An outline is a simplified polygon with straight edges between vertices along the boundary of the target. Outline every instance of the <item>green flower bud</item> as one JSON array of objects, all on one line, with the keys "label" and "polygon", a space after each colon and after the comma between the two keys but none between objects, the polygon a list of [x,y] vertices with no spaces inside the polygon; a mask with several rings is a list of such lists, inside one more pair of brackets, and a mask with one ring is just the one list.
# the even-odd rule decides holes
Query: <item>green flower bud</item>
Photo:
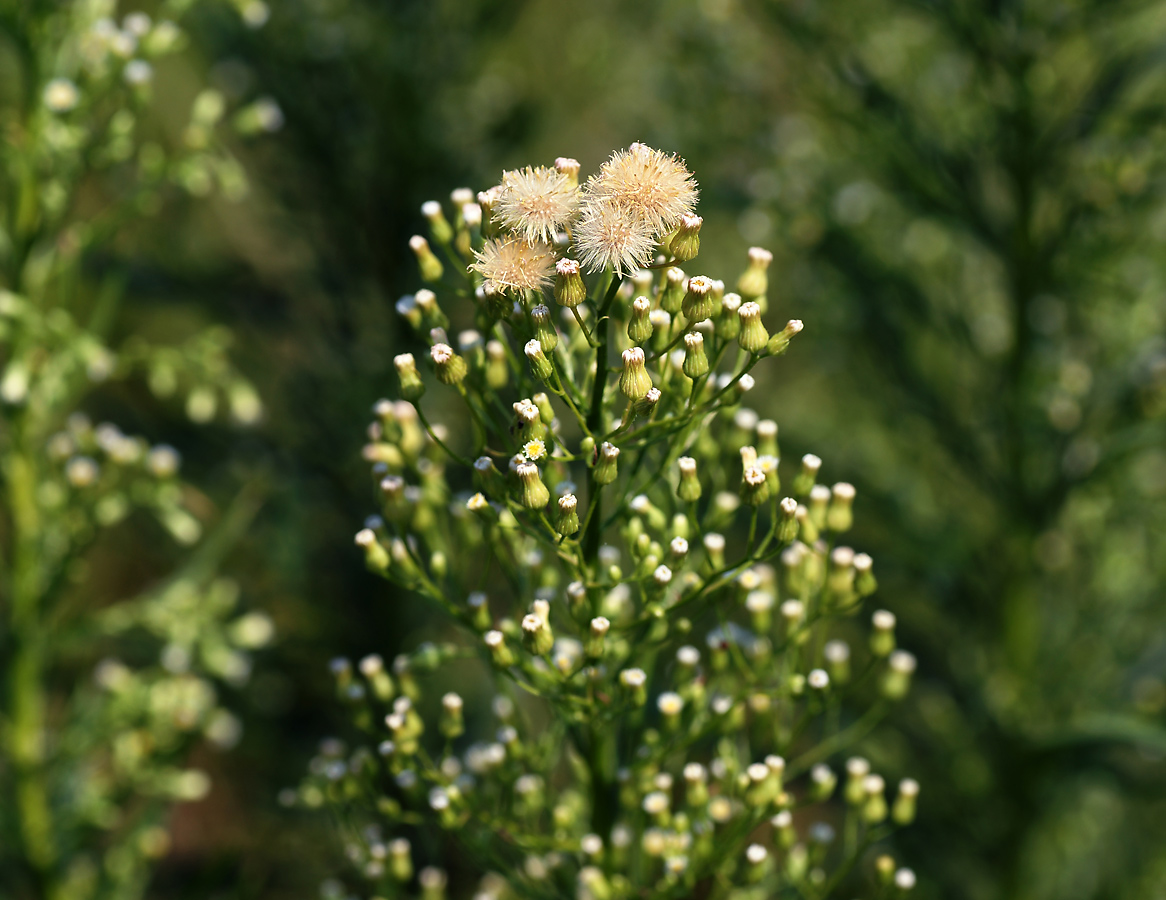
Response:
[{"label": "green flower bud", "polygon": [[422,280],[432,283],[440,280],[443,273],[443,267],[441,262],[433,253],[427,240],[419,235],[414,235],[408,242],[417,259]]},{"label": "green flower bud", "polygon": [[442,384],[451,385],[460,383],[466,376],[468,369],[465,359],[456,354],[448,344],[438,343],[431,348],[431,357],[434,364],[437,378]]},{"label": "green flower bud", "polygon": [[764,634],[769,631],[771,624],[771,614],[774,603],[774,597],[771,592],[764,590],[752,590],[745,596],[745,607],[750,614],[754,630],[759,634]]},{"label": "green flower bud", "polygon": [[637,668],[623,669],[619,674],[619,681],[627,696],[635,706],[643,706],[647,699],[647,674],[641,669]]},{"label": "green flower bud", "polygon": [[830,489],[823,485],[815,485],[810,489],[808,508],[809,519],[817,530],[823,530],[826,524],[827,510],[831,495]]},{"label": "green flower bud", "polygon": [[436,201],[426,201],[421,208],[422,215],[428,220],[431,237],[440,244],[448,243],[453,237],[453,228],[444,216],[440,203]]},{"label": "green flower bud", "polygon": [[393,682],[385,668],[382,656],[371,654],[362,659],[359,664],[360,673],[368,680],[374,696],[383,702],[392,699],[394,692]]},{"label": "green flower bud", "polygon": [[887,657],[895,648],[896,644],[894,631],[896,623],[896,619],[893,613],[885,610],[878,610],[872,614],[873,629],[870,640],[870,649],[873,654],[880,657]]},{"label": "green flower bud", "polygon": [[529,652],[537,656],[545,656],[550,653],[554,645],[554,637],[548,622],[542,617],[533,613],[525,616],[522,621],[521,625],[524,644]]},{"label": "green flower bud", "polygon": [[618,477],[617,460],[620,452],[618,448],[606,440],[599,448],[599,456],[593,471],[593,476],[597,484],[606,485],[615,481]]},{"label": "green flower bud", "polygon": [[375,533],[370,529],[366,528],[358,532],[355,538],[355,543],[365,551],[366,564],[370,571],[383,575],[387,573],[391,562],[389,554],[385,547],[379,542]]},{"label": "green flower bud", "polygon": [[689,332],[684,335],[685,353],[682,368],[684,375],[694,380],[708,373],[709,369],[709,362],[704,347],[704,339],[702,334],[698,332]]},{"label": "green flower bud", "polygon": [[562,306],[572,308],[579,306],[586,298],[588,292],[581,276],[579,262],[564,257],[556,262],[556,277],[554,285],[554,296],[557,303]]},{"label": "green flower bud", "polygon": [[801,320],[790,320],[782,331],[772,336],[767,345],[766,352],[772,356],[778,356],[785,353],[792,338],[803,330],[803,324]]},{"label": "green flower bud", "polygon": [[684,699],[676,692],[664,692],[657,699],[657,706],[660,713],[663,726],[667,731],[675,731],[680,725],[681,714],[685,704]]},{"label": "green flower bud", "polygon": [[509,368],[507,364],[505,347],[503,343],[497,340],[491,340],[486,343],[485,352],[486,357],[485,380],[488,387],[496,392],[507,385],[509,378]]},{"label": "green flower bud", "polygon": [[850,651],[849,646],[846,642],[839,640],[833,640],[826,643],[823,651],[827,669],[832,680],[840,684],[844,684],[849,680],[851,672],[850,667]]},{"label": "green flower bud", "polygon": [[854,567],[856,575],[854,586],[860,597],[871,596],[877,589],[877,582],[872,572],[873,560],[868,554],[860,553],[854,557]]},{"label": "green flower bud", "polygon": [[480,518],[487,524],[496,524],[499,520],[499,513],[482,493],[478,492],[471,496],[466,504],[466,508]]},{"label": "green flower bud", "polygon": [[534,336],[538,341],[545,353],[552,353],[559,343],[559,336],[553,324],[550,309],[546,306],[541,304],[534,307],[530,312],[530,316],[534,329]]},{"label": "green flower bud", "polygon": [[598,659],[603,656],[605,649],[605,640],[610,627],[610,622],[607,618],[600,616],[591,619],[588,639],[585,645],[585,653],[589,659]]},{"label": "green flower bud", "polygon": [[893,881],[895,870],[895,862],[893,858],[888,855],[880,855],[875,862],[875,868],[879,883],[885,886],[889,886]]},{"label": "green flower bud", "polygon": [[772,253],[762,248],[754,247],[748,251],[749,264],[746,270],[739,279],[737,285],[737,292],[746,300],[756,300],[765,296],[768,287],[767,270],[773,258]]},{"label": "green flower bud", "polygon": [[783,810],[772,817],[770,821],[775,830],[775,843],[780,847],[787,850],[797,842],[797,835],[793,825],[792,813],[788,810]]},{"label": "green flower bud", "polygon": [[581,166],[580,162],[575,159],[567,157],[559,157],[555,159],[554,168],[560,173],[566,176],[568,184],[573,187],[578,186],[578,178]]},{"label": "green flower bud", "polygon": [[688,280],[687,291],[683,298],[682,305],[682,312],[689,323],[699,322],[712,317],[719,307],[719,301],[713,294],[714,283],[712,279],[706,276],[694,276]]},{"label": "green flower bud", "polygon": [[856,495],[855,488],[849,483],[841,482],[835,484],[831,490],[831,502],[827,511],[826,524],[829,529],[834,532],[844,532],[849,530],[853,523],[852,505]]},{"label": "green flower bud", "polygon": [[531,399],[539,411],[540,417],[542,421],[545,425],[551,425],[554,420],[555,416],[554,410],[550,403],[549,396],[544,392],[538,392]]},{"label": "green flower bud", "polygon": [[740,295],[733,293],[726,293],[722,299],[720,313],[717,320],[717,334],[728,342],[737,338],[741,329],[741,322],[739,313],[742,303]]},{"label": "green flower bud", "polygon": [[414,294],[414,302],[417,308],[421,313],[421,327],[432,329],[437,328],[447,328],[450,324],[448,318],[438,304],[436,294],[428,289],[421,289]]},{"label": "green flower bud", "polygon": [[596,866],[585,866],[580,869],[578,874],[579,890],[576,896],[593,898],[593,900],[611,900],[615,896],[611,885],[602,869]]},{"label": "green flower bud", "polygon": [[541,381],[548,381],[553,377],[554,371],[553,365],[544,352],[539,340],[533,339],[525,344],[524,349],[534,377]]},{"label": "green flower bud", "polygon": [[651,415],[659,401],[661,396],[661,391],[657,388],[651,387],[642,398],[635,402],[633,409],[633,413],[639,417],[646,418]]},{"label": "green flower bud", "polygon": [[407,400],[414,401],[420,398],[425,392],[425,386],[417,369],[414,356],[410,352],[394,356],[394,362],[401,385],[401,396]]},{"label": "green flower bud", "polygon": [[915,657],[911,654],[902,650],[896,650],[889,656],[887,667],[883,674],[880,684],[880,690],[883,696],[889,699],[898,700],[905,696],[909,690],[912,676],[917,665]]},{"label": "green flower bud", "polygon": [[463,703],[461,696],[453,692],[448,692],[442,698],[442,711],[439,723],[439,731],[448,739],[458,738],[464,732]]},{"label": "green flower bud", "polygon": [[566,537],[579,532],[580,523],[577,511],[577,497],[573,494],[568,494],[558,499],[555,529],[560,535]]},{"label": "green flower bud", "polygon": [[631,400],[635,401],[643,398],[652,387],[651,377],[646,369],[644,352],[639,346],[626,349],[622,355],[624,367],[620,377],[619,386],[622,393]]},{"label": "green flower bud", "polygon": [[697,476],[697,464],[695,459],[691,457],[680,457],[677,462],[680,475],[677,491],[678,498],[687,502],[694,502],[701,497],[701,485]]},{"label": "green flower bud", "polygon": [[810,774],[811,780],[810,797],[815,802],[823,802],[831,797],[837,785],[837,776],[826,764],[818,764],[813,767]]},{"label": "green flower bud", "polygon": [[708,775],[707,769],[702,764],[693,762],[686,764],[683,770],[683,774],[685,781],[685,802],[692,810],[702,810],[709,801],[709,796],[707,783]]},{"label": "green flower bud", "polygon": [[632,314],[627,329],[627,333],[630,340],[637,345],[643,344],[651,339],[654,329],[651,319],[651,302],[647,296],[641,296],[634,299],[631,305]]},{"label": "green flower bud", "polygon": [[491,630],[485,634],[483,640],[490,652],[494,663],[501,668],[507,668],[515,664],[515,658],[513,653],[507,645],[503,632],[499,630]]},{"label": "green flower bud", "polygon": [[470,609],[474,627],[481,631],[487,631],[490,627],[492,622],[487,593],[480,591],[474,591],[467,597],[467,604]]},{"label": "green flower bud", "polygon": [[864,797],[862,815],[868,825],[875,825],[884,820],[888,813],[887,805],[884,794],[885,790],[885,780],[877,774],[866,775],[862,782]]},{"label": "green flower bud", "polygon": [[550,499],[549,491],[541,479],[538,467],[532,463],[522,463],[516,467],[516,473],[520,481],[521,493],[521,504],[528,509],[544,509]]},{"label": "green flower bud", "polygon": [[517,428],[514,434],[520,441],[524,442],[534,439],[543,439],[547,434],[547,427],[538,406],[530,399],[524,399],[511,404],[517,418]]},{"label": "green flower bud", "polygon": [[700,216],[686,214],[681,217],[680,226],[673,235],[668,246],[669,251],[674,259],[679,262],[686,262],[696,257],[699,251],[700,241],[699,234],[703,220]]},{"label": "green flower bud", "polygon": [[798,523],[796,517],[798,506],[797,502],[793,498],[787,497],[782,500],[779,506],[781,517],[777,531],[777,539],[782,543],[789,543],[796,539],[798,532]]},{"label": "green flower bud", "polygon": [[870,763],[863,757],[852,757],[846,762],[847,778],[843,796],[848,805],[856,806],[861,804],[865,801],[866,795],[864,781],[870,773]]},{"label": "green flower bud", "polygon": [[757,354],[765,349],[770,338],[761,319],[761,308],[756,302],[750,301],[742,304],[739,309],[740,330],[737,339],[742,349],[752,354]]},{"label": "green flower bud", "polygon": [[758,466],[750,466],[744,469],[740,489],[740,496],[743,502],[751,506],[758,506],[764,503],[769,497],[769,485],[764,471]]},{"label": "green flower bud", "polygon": [[854,551],[850,547],[840,546],[830,552],[827,582],[829,601],[835,608],[844,610],[851,606],[857,598],[853,588],[854,578],[854,570],[853,565]]},{"label": "green flower bud", "polygon": [[682,311],[685,295],[685,288],[686,274],[679,268],[674,266],[665,270],[665,281],[660,298],[660,308],[673,316]]},{"label": "green flower bud", "polygon": [[711,570],[716,571],[725,568],[724,550],[726,541],[722,534],[711,532],[705,534],[702,541],[706,554],[708,566]]},{"label": "green flower bud", "polygon": [[411,856],[411,844],[406,838],[398,838],[389,842],[388,848],[389,864],[388,868],[390,874],[396,881],[404,883],[410,881],[413,876],[413,866]]},{"label": "green flower bud", "polygon": [[917,800],[919,792],[919,784],[915,779],[904,779],[899,783],[898,792],[891,813],[892,820],[897,824],[903,826],[911,824],[915,820]]}]

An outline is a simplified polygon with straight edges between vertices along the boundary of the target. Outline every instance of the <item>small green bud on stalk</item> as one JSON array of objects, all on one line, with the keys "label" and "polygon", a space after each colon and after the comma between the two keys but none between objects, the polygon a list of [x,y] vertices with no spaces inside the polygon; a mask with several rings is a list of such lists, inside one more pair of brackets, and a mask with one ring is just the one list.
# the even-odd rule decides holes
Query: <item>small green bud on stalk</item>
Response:
[{"label": "small green bud on stalk", "polygon": [[537,405],[531,399],[524,399],[511,404],[516,415],[518,428],[515,435],[523,442],[544,438],[547,433],[547,426]]},{"label": "small green bud on stalk", "polygon": [[866,775],[862,782],[864,797],[862,813],[864,821],[869,825],[874,825],[880,823],[887,817],[888,811],[885,796],[885,780],[877,774]]},{"label": "small green bud on stalk", "polygon": [[765,590],[753,590],[746,595],[745,606],[751,617],[754,631],[759,634],[764,634],[768,632],[772,624],[772,611],[775,601],[773,594]]},{"label": "small green bud on stalk", "polygon": [[801,470],[794,480],[792,490],[794,496],[803,497],[807,495],[813,487],[822,464],[822,460],[814,454],[807,454],[803,456]]},{"label": "small green bud on stalk", "polygon": [[845,800],[849,805],[857,806],[865,802],[866,794],[864,782],[870,772],[870,763],[863,757],[851,757],[846,764],[847,778],[843,795]]},{"label": "small green bud on stalk", "polygon": [[680,475],[677,490],[678,497],[687,502],[695,502],[700,498],[702,491],[700,482],[697,476],[697,461],[691,457],[680,457],[677,463]]},{"label": "small green bud on stalk", "polygon": [[380,701],[387,701],[393,698],[394,686],[391,678],[385,668],[383,660],[379,655],[372,654],[363,658],[359,664],[360,671],[369,683],[373,693]]},{"label": "small green bud on stalk", "polygon": [[[420,900],[446,900],[447,875],[443,870],[432,866],[424,868],[419,874],[418,879],[421,890]],[[449,828],[456,819],[452,814],[446,817],[449,823]],[[443,806],[441,810],[447,810],[448,806]],[[450,787],[447,791],[451,792],[455,789]]]},{"label": "small green bud on stalk", "polygon": [[911,824],[915,820],[918,793],[920,789],[919,784],[916,780],[908,778],[900,781],[897,795],[892,808],[891,815],[893,821],[898,825],[903,826]]},{"label": "small green bud on stalk", "polygon": [[790,497],[786,497],[780,503],[779,508],[781,516],[777,531],[777,539],[783,543],[788,543],[796,539],[798,532],[798,523],[796,517],[798,506],[797,501]]},{"label": "small green bud on stalk", "polygon": [[760,247],[752,247],[748,252],[749,265],[737,282],[737,292],[746,300],[758,300],[766,295],[768,287],[767,270],[773,259],[772,253]]},{"label": "small green bud on stalk", "polygon": [[439,731],[448,739],[458,738],[465,730],[463,711],[464,704],[461,696],[453,692],[448,692],[442,698],[442,711],[439,723]]},{"label": "small green bud on stalk", "polygon": [[545,353],[551,353],[559,344],[559,335],[553,324],[551,312],[547,306],[540,304],[531,309],[530,316],[534,329],[534,336],[539,342]]},{"label": "small green bud on stalk", "polygon": [[832,531],[838,533],[848,531],[853,523],[853,513],[852,508],[856,493],[855,488],[850,483],[840,482],[834,485],[831,490],[831,500],[826,517],[826,526]]},{"label": "small green bud on stalk", "polygon": [[652,387],[651,377],[646,369],[644,352],[639,346],[622,351],[623,369],[620,377],[619,386],[622,393],[630,400],[637,401],[643,398]]},{"label": "small green bud on stalk", "polygon": [[645,418],[650,417],[661,397],[661,391],[657,388],[651,387],[642,398],[636,401],[633,406],[633,414],[638,417]]},{"label": "small green bud on stalk", "polygon": [[832,680],[839,684],[845,684],[850,678],[851,673],[850,664],[850,649],[848,644],[841,640],[833,640],[826,643],[823,652],[826,666]]},{"label": "small green bud on stalk", "polygon": [[661,720],[664,728],[669,731],[674,731],[679,728],[681,716],[685,704],[683,698],[677,692],[664,692],[657,699],[657,707],[661,715]]},{"label": "small green bud on stalk", "polygon": [[875,862],[875,867],[876,873],[879,883],[885,886],[891,885],[894,879],[895,869],[895,861],[890,855],[880,855]]},{"label": "small green bud on stalk", "polygon": [[799,526],[799,538],[801,542],[808,546],[812,546],[818,539],[819,535],[819,530],[810,517],[808,508],[804,505],[798,505],[795,517]]},{"label": "small green bud on stalk", "polygon": [[685,215],[681,217],[679,227],[673,235],[668,246],[669,251],[674,259],[679,262],[686,262],[696,257],[699,251],[700,241],[699,233],[704,220],[698,215]]},{"label": "small green bud on stalk", "polygon": [[878,610],[872,614],[873,629],[870,640],[870,649],[873,654],[880,657],[887,657],[895,648],[896,644],[894,631],[896,623],[896,619],[893,613],[885,610]]},{"label": "small green bud on stalk", "polygon": [[489,629],[492,623],[487,593],[480,591],[474,591],[467,597],[467,605],[469,606],[474,627],[481,631],[485,631]]},{"label": "small green bud on stalk", "polygon": [[739,312],[742,304],[742,300],[739,294],[730,292],[725,294],[721,301],[720,314],[717,321],[717,334],[727,342],[738,338],[741,328],[741,323]]},{"label": "small green bud on stalk", "polygon": [[766,419],[758,422],[756,428],[758,453],[762,456],[771,456],[780,459],[780,450],[778,444],[778,425],[773,419]]},{"label": "small green bud on stalk", "polygon": [[771,864],[769,860],[769,854],[765,847],[759,844],[750,844],[745,853],[747,867],[746,880],[754,884],[763,880],[768,874]]},{"label": "small green bud on stalk", "polygon": [[474,484],[487,494],[501,495],[505,487],[504,479],[491,458],[487,456],[481,456],[473,464],[473,478]]},{"label": "small green bud on stalk", "polygon": [[528,509],[543,509],[550,501],[550,492],[541,479],[538,467],[532,463],[525,462],[516,466],[516,473],[519,479],[521,492],[520,501],[523,506]]},{"label": "small green bud on stalk", "polygon": [[761,320],[761,307],[755,302],[751,301],[743,303],[740,307],[738,315],[740,324],[740,328],[737,338],[739,344],[742,349],[751,354],[760,354],[766,347],[770,337]]},{"label": "small green bud on stalk", "polygon": [[917,663],[915,657],[911,653],[901,650],[897,650],[891,653],[880,683],[880,690],[884,697],[893,700],[898,700],[905,696],[909,690],[912,676],[916,668]]},{"label": "small green bud on stalk", "polygon": [[496,392],[506,386],[509,380],[509,368],[507,364],[504,344],[497,340],[491,340],[486,343],[485,351],[486,357],[485,379],[487,386]]},{"label": "small green bud on stalk", "polygon": [[688,280],[687,291],[683,297],[681,310],[689,323],[699,322],[711,318],[718,308],[720,302],[713,294],[713,280],[706,276],[693,276]]},{"label": "small green bud on stalk", "polygon": [[383,575],[387,574],[391,562],[389,553],[386,549],[378,540],[375,532],[370,529],[366,528],[358,532],[355,538],[355,543],[365,551],[366,564],[370,571]]},{"label": "small green bud on stalk", "polygon": [[771,356],[779,356],[785,353],[793,337],[802,331],[804,326],[802,320],[790,320],[782,331],[772,336],[767,344],[766,353]]},{"label": "small green bud on stalk", "polygon": [[772,497],[779,493],[781,485],[779,474],[779,461],[776,456],[768,455],[760,455],[757,460],[756,465],[765,474],[769,490],[769,496]]},{"label": "small green bud on stalk", "polygon": [[568,584],[566,591],[569,605],[572,613],[575,617],[580,618],[588,607],[588,595],[585,585],[580,581],[574,581]]},{"label": "small green bud on stalk", "polygon": [[422,280],[430,283],[439,282],[443,274],[443,265],[432,251],[427,240],[419,235],[414,235],[408,243],[417,260]]},{"label": "small green bud on stalk", "polygon": [[742,500],[745,504],[756,507],[762,504],[769,498],[769,487],[765,472],[758,466],[754,465],[748,467],[744,470],[740,487],[740,495]]},{"label": "small green bud on stalk", "polygon": [[553,633],[548,623],[542,616],[532,613],[524,617],[521,624],[524,645],[531,654],[538,656],[545,656],[550,653],[554,645],[554,638]]},{"label": "small green bud on stalk", "polygon": [[594,898],[592,900],[611,900],[615,895],[610,883],[602,869],[596,866],[585,866],[580,869],[577,877],[579,885],[577,896]]},{"label": "small green bud on stalk", "polygon": [[607,618],[600,616],[591,619],[588,638],[585,647],[585,653],[589,659],[598,659],[603,656],[605,649],[605,640],[610,627],[610,622]]},{"label": "small green bud on stalk", "polygon": [[648,315],[648,320],[653,329],[650,341],[650,347],[654,353],[661,353],[669,343],[672,317],[668,312],[662,309],[652,309]]},{"label": "small green bud on stalk", "polygon": [[555,528],[560,535],[567,537],[578,532],[580,527],[580,522],[577,510],[577,497],[573,494],[567,494],[559,498],[557,505],[557,512]]},{"label": "small green bud on stalk", "polygon": [[790,599],[783,602],[780,607],[784,635],[788,638],[794,638],[798,635],[805,617],[805,607],[801,600]]},{"label": "small green bud on stalk", "polygon": [[556,275],[553,292],[556,302],[563,307],[574,308],[578,306],[586,300],[587,292],[586,286],[581,276],[579,262],[564,257],[556,262]]},{"label": "small green bud on stalk", "polygon": [[726,541],[722,534],[712,532],[704,534],[702,541],[706,554],[707,565],[711,571],[723,569],[725,565],[724,549]]},{"label": "small green bud on stalk", "polygon": [[877,582],[873,573],[873,560],[868,554],[860,553],[854,557],[853,563],[856,575],[854,588],[861,597],[871,596],[877,589]]},{"label": "small green bud on stalk", "polygon": [[646,673],[640,668],[631,668],[620,671],[619,681],[627,696],[635,706],[643,706],[647,699],[647,692],[646,688],[647,678]]},{"label": "small green bud on stalk", "polygon": [[524,352],[530,364],[532,373],[536,379],[546,382],[552,379],[554,372],[553,365],[544,352],[539,340],[533,338],[524,345]]},{"label": "small green bud on stalk", "polygon": [[793,825],[792,813],[788,810],[783,810],[771,818],[770,822],[775,831],[775,843],[780,847],[787,850],[797,842],[797,835]]},{"label": "small green bud on stalk", "polygon": [[439,306],[436,295],[431,289],[419,289],[414,296],[416,306],[421,312],[421,319],[422,327],[426,327],[431,330],[447,328],[450,324],[448,318]]},{"label": "small green bud on stalk", "polygon": [[853,560],[854,556],[853,548],[840,546],[833,549],[830,554],[827,582],[830,602],[835,608],[844,610],[851,606],[857,597],[853,588],[854,576]]},{"label": "small green bud on stalk", "polygon": [[660,308],[674,316],[682,311],[686,290],[686,275],[682,269],[674,266],[665,270],[665,279],[663,289],[660,296]]},{"label": "small green bud on stalk", "polygon": [[826,526],[827,510],[831,495],[830,489],[824,485],[815,485],[811,490],[809,496],[808,511],[810,520],[818,531],[823,530]]},{"label": "small green bud on stalk", "polygon": [[828,799],[833,793],[837,785],[837,776],[826,764],[817,764],[811,771],[811,780],[810,797],[816,802],[822,802]]},{"label": "small green bud on stalk", "polygon": [[442,384],[451,385],[460,383],[466,376],[468,368],[464,358],[456,354],[448,344],[438,343],[433,345],[430,352],[437,378]]},{"label": "small green bud on stalk", "polygon": [[412,401],[419,399],[425,393],[425,386],[417,369],[414,356],[410,352],[394,356],[394,362],[401,385],[401,396],[405,399]]},{"label": "small green bud on stalk", "polygon": [[645,296],[639,296],[634,299],[631,305],[632,314],[627,329],[627,333],[630,340],[637,345],[643,344],[651,339],[654,329],[651,319],[651,300]]},{"label": "small green bud on stalk", "polygon": [[503,632],[499,630],[491,630],[485,634],[483,640],[489,651],[495,664],[501,668],[507,668],[515,664],[515,656],[508,646]]},{"label": "small green bud on stalk", "polygon": [[411,856],[411,844],[406,838],[398,838],[389,842],[388,848],[389,866],[389,873],[397,881],[402,883],[410,881],[413,876],[413,866]]},{"label": "small green bud on stalk", "polygon": [[617,447],[610,443],[605,441],[600,447],[597,461],[593,471],[593,476],[597,484],[604,485],[613,483],[618,478],[617,461],[620,451]]},{"label": "small green bud on stalk", "polygon": [[431,238],[441,244],[448,243],[454,236],[453,228],[445,218],[440,202],[431,200],[424,203],[421,208],[422,214],[429,223]]},{"label": "small green bud on stalk", "polygon": [[694,380],[708,373],[709,369],[709,362],[704,347],[704,337],[698,332],[689,332],[684,335],[685,353],[682,368],[683,374],[689,378]]}]

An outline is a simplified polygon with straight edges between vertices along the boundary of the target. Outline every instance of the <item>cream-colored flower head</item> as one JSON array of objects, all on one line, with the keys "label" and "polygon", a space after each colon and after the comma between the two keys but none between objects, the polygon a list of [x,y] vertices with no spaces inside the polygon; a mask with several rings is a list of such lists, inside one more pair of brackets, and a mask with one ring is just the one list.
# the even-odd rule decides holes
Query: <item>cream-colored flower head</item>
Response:
[{"label": "cream-colored flower head", "polygon": [[530,242],[517,238],[488,240],[480,250],[475,252],[476,260],[471,267],[489,281],[501,288],[537,290],[550,283],[555,270],[555,257],[550,247],[540,242]]},{"label": "cream-colored flower head", "polygon": [[611,267],[620,277],[649,265],[658,240],[650,222],[625,205],[609,197],[589,197],[583,204],[579,219],[574,228],[575,247],[582,263],[588,271],[595,272]]},{"label": "cream-colored flower head", "polygon": [[551,240],[573,217],[579,202],[578,189],[566,174],[552,167],[529,167],[504,172],[494,213],[502,225],[513,230],[530,242]]},{"label": "cream-colored flower head", "polygon": [[682,160],[640,143],[635,143],[625,150],[617,151],[587,183],[587,192],[594,198],[608,198],[631,210],[649,224],[656,237],[661,237],[679,225],[682,217],[692,214],[697,200],[698,192],[695,181]]}]

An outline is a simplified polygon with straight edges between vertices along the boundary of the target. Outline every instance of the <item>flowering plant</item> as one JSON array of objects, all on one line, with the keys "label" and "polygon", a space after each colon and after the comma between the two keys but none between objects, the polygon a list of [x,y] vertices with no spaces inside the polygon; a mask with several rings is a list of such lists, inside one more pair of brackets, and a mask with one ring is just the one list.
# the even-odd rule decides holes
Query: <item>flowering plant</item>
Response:
[{"label": "flowering plant", "polygon": [[[755,247],[733,293],[720,281],[680,270],[700,249],[696,183],[682,161],[643,144],[616,153],[581,187],[576,160],[504,173],[501,184],[482,193],[454,191],[452,223],[436,201],[424,205],[430,236],[411,240],[426,287],[399,302],[398,310],[428,343],[429,379],[409,352],[396,357],[401,400],[378,402],[366,450],[382,510],[355,536],[371,570],[438,605],[459,628],[460,639],[422,643],[387,666],[379,655],[334,663],[335,678],[363,739],[354,751],[335,738],[324,743],[297,798],[308,807],[331,803],[347,825],[349,854],[382,897],[410,896],[414,878],[412,842],[443,830],[466,855],[452,878],[482,873],[477,897],[767,897],[784,891],[818,899],[846,884],[868,848],[914,816],[918,784],[904,779],[889,802],[885,781],[859,756],[846,762],[840,805],[830,805],[841,775],[829,764],[866,734],[908,689],[915,658],[895,646],[893,614],[875,611],[865,649],[852,653],[855,616],[876,587],[871,558],[840,543],[852,523],[853,486],[818,484],[821,460],[806,454],[783,497],[777,424],[743,407],[758,362],[783,354],[803,325],[794,319],[771,336],[765,324],[770,253]],[[910,890],[915,876],[883,854],[873,866],[884,892]],[[422,401],[432,381],[463,423],[454,430],[431,420]],[[415,876],[423,898],[443,898],[450,878],[435,860]]]}]

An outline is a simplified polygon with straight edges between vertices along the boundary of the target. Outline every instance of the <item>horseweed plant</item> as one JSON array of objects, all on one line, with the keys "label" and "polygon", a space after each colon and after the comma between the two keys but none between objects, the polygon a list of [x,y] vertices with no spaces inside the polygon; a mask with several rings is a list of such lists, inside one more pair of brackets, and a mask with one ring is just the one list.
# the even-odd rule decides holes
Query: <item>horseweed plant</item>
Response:
[{"label": "horseweed plant", "polygon": [[[114,0],[8,4],[0,9],[6,40],[0,50],[6,80],[0,100],[3,137],[0,170],[0,676],[3,688],[0,770],[0,895],[49,900],[125,900],[143,895],[152,864],[170,845],[165,820],[171,803],[204,796],[209,777],[186,764],[189,751],[201,739],[225,746],[237,740],[240,722],[222,704],[222,687],[236,688],[248,679],[250,653],[272,637],[268,617],[238,610],[236,585],[215,575],[218,561],[255,510],[255,498],[244,494],[228,513],[216,517],[211,500],[181,480],[179,452],[165,444],[125,433],[111,422],[93,424],[83,409],[126,400],[106,386],[140,375],[159,400],[180,402],[193,423],[207,423],[225,408],[239,425],[254,422],[263,411],[254,389],[229,365],[227,335],[213,328],[176,346],[156,344],[132,333],[124,341],[111,339],[125,276],[107,263],[116,246],[175,189],[202,196],[217,186],[230,196],[246,186],[218,128],[227,108],[222,95],[200,92],[183,135],[167,143],[148,114],[156,65],[183,45],[183,31],[174,19],[190,2],[159,2],[157,18],[133,11],[116,21]],[[123,599],[87,575],[88,564],[103,546],[138,548],[152,518],[187,552],[188,561],[154,584],[141,582]],[[252,133],[273,124],[279,110],[260,104],[240,110],[235,124]],[[109,275],[95,277],[90,261],[103,250]]]},{"label": "horseweed plant", "polygon": [[[398,309],[425,339],[440,404],[453,403],[465,423],[454,430],[431,421],[421,400],[430,388],[413,353],[395,357],[402,400],[378,402],[366,449],[382,510],[355,536],[371,570],[439,605],[466,633],[464,641],[423,644],[387,665],[379,655],[334,663],[334,676],[366,742],[352,753],[338,740],[325,741],[297,798],[308,807],[332,802],[350,828],[348,852],[381,897],[409,897],[415,877],[410,839],[444,828],[468,854],[451,881],[472,865],[483,876],[476,897],[608,898],[827,896],[871,868],[879,897],[908,891],[915,877],[885,854],[851,872],[893,825],[913,820],[918,784],[904,779],[895,792],[857,756],[838,771],[828,765],[864,735],[909,686],[915,658],[895,646],[893,614],[879,610],[861,654],[840,639],[876,586],[871,558],[839,543],[852,522],[853,486],[817,484],[821,460],[806,454],[786,496],[781,489],[777,424],[741,406],[758,362],[784,353],[803,325],[795,319],[771,335],[764,323],[770,253],[755,247],[735,288],[677,268],[697,256],[702,219],[694,214],[697,187],[682,161],[639,143],[615,154],[581,187],[576,160],[509,172],[487,192],[454,191],[452,221],[436,201],[424,205],[430,236],[410,241],[427,287],[400,301]],[[415,874],[422,898],[446,896],[447,872],[432,865]],[[441,692],[459,666],[463,693]],[[324,894],[344,896],[337,881]]]}]

